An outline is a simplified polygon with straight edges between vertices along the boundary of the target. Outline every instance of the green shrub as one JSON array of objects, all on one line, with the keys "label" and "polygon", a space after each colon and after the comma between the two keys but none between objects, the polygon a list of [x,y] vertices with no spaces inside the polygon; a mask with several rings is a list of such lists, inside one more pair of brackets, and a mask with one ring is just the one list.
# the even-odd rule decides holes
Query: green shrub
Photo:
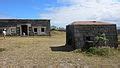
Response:
[{"label": "green shrub", "polygon": [[2,52],[6,50],[5,48],[0,48],[0,52]]},{"label": "green shrub", "polygon": [[95,47],[90,47],[87,51],[86,49],[86,53],[90,53],[95,55],[97,51],[97,48]]}]

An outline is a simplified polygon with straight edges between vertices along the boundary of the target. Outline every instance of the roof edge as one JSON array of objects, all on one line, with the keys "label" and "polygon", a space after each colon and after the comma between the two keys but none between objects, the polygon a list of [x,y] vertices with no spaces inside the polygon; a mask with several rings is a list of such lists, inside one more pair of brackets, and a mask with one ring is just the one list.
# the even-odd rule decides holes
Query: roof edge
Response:
[{"label": "roof edge", "polygon": [[115,24],[106,22],[98,21],[75,21],[72,23],[68,25],[117,25]]}]

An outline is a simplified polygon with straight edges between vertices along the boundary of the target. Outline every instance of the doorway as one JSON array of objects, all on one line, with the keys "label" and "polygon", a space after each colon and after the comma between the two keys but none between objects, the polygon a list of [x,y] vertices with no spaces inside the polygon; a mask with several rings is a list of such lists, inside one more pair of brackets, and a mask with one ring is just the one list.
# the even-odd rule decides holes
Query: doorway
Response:
[{"label": "doorway", "polygon": [[27,30],[28,26],[26,25],[21,25],[22,36],[23,35],[25,35],[23,34],[28,35],[28,28]]}]

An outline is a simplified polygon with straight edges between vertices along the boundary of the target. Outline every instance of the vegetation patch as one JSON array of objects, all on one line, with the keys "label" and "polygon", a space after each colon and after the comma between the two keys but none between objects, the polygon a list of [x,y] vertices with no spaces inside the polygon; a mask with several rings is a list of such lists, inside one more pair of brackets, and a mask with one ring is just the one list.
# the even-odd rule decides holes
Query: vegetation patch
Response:
[{"label": "vegetation patch", "polygon": [[5,48],[0,48],[0,52],[2,52],[6,50]]},{"label": "vegetation patch", "polygon": [[88,55],[90,53],[94,55],[104,56],[108,56],[114,54],[114,50],[110,48],[102,48],[90,47],[86,52]]},{"label": "vegetation patch", "polygon": [[[95,42],[94,42],[90,45],[91,44],[87,45],[81,49],[78,49],[73,52],[78,53],[84,53],[88,55],[89,56],[95,55],[102,56],[109,56],[107,57],[111,56],[118,55],[119,52],[120,54],[120,50],[118,46],[118,50],[117,48],[111,48],[107,45],[107,41],[109,41],[106,37],[104,33],[102,34],[101,34],[96,37],[95,38]],[[102,46],[101,47],[101,45],[102,45]]]},{"label": "vegetation patch", "polygon": [[119,49],[115,49],[107,47],[103,47],[99,48],[95,47],[90,47],[90,48],[83,51],[84,50],[79,49],[72,51],[75,53],[84,53],[89,56],[95,55],[102,56],[108,56],[117,55],[118,53],[119,51],[120,53],[120,50]]}]

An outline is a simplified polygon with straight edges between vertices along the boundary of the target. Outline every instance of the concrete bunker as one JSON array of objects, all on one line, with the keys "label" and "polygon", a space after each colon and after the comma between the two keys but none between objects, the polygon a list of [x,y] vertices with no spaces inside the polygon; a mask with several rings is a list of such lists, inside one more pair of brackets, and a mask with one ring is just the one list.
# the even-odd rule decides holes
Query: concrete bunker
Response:
[{"label": "concrete bunker", "polygon": [[[73,22],[73,23],[66,26],[66,45],[69,46],[70,46],[75,49],[87,47],[89,47],[91,44],[92,46],[94,41],[95,43],[95,37],[99,36],[101,34],[105,34],[106,38],[110,41],[107,41],[107,46],[117,48],[118,46],[118,42],[117,33],[116,24],[112,24],[104,22],[94,21],[75,21],[77,22]],[[101,43],[95,45],[99,46],[103,46],[103,45],[102,41]]]}]

